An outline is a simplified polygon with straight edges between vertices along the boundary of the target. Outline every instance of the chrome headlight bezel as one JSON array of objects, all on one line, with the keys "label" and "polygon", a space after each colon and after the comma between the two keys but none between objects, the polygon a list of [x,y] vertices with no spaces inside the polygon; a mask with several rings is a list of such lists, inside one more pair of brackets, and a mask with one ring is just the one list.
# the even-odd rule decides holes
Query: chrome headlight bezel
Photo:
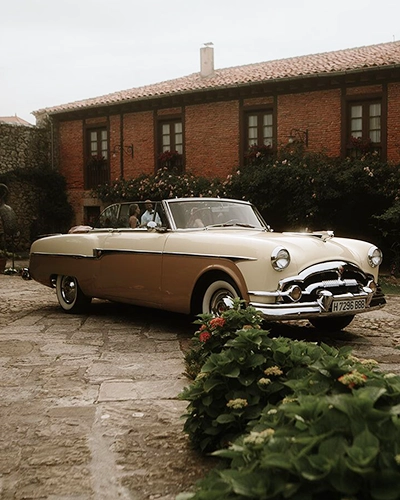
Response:
[{"label": "chrome headlight bezel", "polygon": [[377,247],[376,246],[372,246],[368,251],[368,261],[369,265],[373,268],[380,266],[383,260],[383,254],[381,250]]},{"label": "chrome headlight bezel", "polygon": [[285,269],[289,266],[290,262],[290,255],[289,251],[285,248],[281,246],[279,246],[274,249],[271,254],[271,264],[274,269],[275,270],[279,272],[283,271]]}]

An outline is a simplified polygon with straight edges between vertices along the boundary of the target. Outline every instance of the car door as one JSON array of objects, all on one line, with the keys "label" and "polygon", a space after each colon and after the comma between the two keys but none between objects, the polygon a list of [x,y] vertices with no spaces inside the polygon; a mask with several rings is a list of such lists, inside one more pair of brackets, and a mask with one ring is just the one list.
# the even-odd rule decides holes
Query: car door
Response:
[{"label": "car door", "polygon": [[118,301],[147,306],[160,306],[162,302],[161,283],[163,252],[168,234],[152,230],[142,229],[112,229],[105,235],[100,248],[93,249],[100,263],[96,286],[98,296]]}]

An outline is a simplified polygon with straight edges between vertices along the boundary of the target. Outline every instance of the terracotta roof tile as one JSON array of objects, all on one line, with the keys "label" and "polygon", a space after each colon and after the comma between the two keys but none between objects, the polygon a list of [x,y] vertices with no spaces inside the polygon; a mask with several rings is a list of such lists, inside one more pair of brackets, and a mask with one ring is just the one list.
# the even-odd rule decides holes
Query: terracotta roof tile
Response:
[{"label": "terracotta roof tile", "polygon": [[24,126],[32,127],[33,125],[30,123],[15,115],[15,116],[0,117],[0,123],[11,125]]},{"label": "terracotta roof tile", "polygon": [[251,64],[215,70],[214,75],[207,77],[201,77],[200,72],[179,78],[158,83],[116,92],[101,96],[42,109],[32,113],[36,116],[46,112],[50,114],[81,109],[89,107],[103,106],[125,102],[154,98],[160,96],[233,87],[254,83],[319,75],[324,75],[362,70],[368,68],[400,65],[400,42],[390,42],[381,44],[348,49]]}]

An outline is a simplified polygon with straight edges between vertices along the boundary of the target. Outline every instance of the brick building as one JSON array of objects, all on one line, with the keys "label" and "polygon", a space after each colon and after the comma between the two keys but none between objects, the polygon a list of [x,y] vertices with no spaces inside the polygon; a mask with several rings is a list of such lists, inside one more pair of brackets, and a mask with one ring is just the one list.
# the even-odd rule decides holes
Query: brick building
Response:
[{"label": "brick building", "polygon": [[70,199],[75,209],[77,223],[86,222],[101,209],[101,202],[90,196],[91,187],[121,178],[130,179],[144,173],[152,173],[164,163],[170,152],[176,152],[173,160],[180,169],[199,175],[223,178],[243,163],[247,149],[253,144],[268,145],[275,151],[292,140],[301,140],[310,151],[322,151],[332,156],[346,156],[354,152],[352,138],[378,152],[382,159],[395,163],[400,163],[400,41],[215,70],[213,48],[207,45],[200,50],[200,71],[181,78],[36,111],[35,115],[39,125],[43,119],[50,119],[53,133],[53,163],[67,179]]}]

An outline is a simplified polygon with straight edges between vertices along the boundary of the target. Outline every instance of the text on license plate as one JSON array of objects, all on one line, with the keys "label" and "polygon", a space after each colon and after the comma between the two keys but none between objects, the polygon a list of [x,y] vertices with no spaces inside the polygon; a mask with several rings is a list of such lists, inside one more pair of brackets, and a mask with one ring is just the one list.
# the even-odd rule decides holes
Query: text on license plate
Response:
[{"label": "text on license plate", "polygon": [[353,300],[341,300],[333,301],[332,308],[332,312],[358,311],[359,310],[365,309],[366,303],[365,304],[365,299],[355,299]]}]

